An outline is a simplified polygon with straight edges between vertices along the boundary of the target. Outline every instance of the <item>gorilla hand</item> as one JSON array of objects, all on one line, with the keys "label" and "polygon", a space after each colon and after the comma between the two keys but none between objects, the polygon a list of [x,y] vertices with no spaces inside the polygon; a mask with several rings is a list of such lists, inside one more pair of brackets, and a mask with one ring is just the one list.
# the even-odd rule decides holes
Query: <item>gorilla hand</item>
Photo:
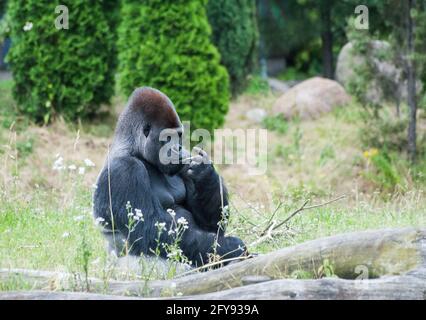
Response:
[{"label": "gorilla hand", "polygon": [[202,149],[198,147],[194,147],[194,149],[192,149],[198,153],[195,157],[190,157],[190,161],[187,168],[186,175],[193,179],[197,179],[197,180],[201,179],[214,170],[212,162],[209,157],[207,153]]}]

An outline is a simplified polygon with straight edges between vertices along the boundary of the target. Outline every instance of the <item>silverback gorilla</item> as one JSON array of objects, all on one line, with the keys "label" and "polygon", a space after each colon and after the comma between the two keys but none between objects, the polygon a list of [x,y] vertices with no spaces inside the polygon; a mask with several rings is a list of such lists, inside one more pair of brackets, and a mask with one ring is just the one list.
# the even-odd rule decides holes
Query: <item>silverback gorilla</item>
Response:
[{"label": "silverback gorilla", "polygon": [[[159,243],[170,244],[175,241],[173,233],[158,232],[158,225],[165,225],[164,230],[168,230],[176,220],[183,217],[187,224],[179,243],[180,248],[185,256],[197,267],[209,262],[210,255],[214,253],[224,259],[239,257],[247,254],[245,244],[238,238],[224,235],[225,227],[221,224],[223,208],[229,204],[227,192],[206,153],[202,149],[197,149],[199,155],[193,156],[182,147],[182,125],[173,105],[169,98],[158,90],[144,86],[134,91],[118,121],[113,142],[104,167],[99,175],[94,196],[94,216],[100,221],[104,221],[104,233],[110,244],[110,248],[121,254],[123,250],[123,243],[127,240],[128,253],[132,255],[152,255]],[[165,164],[160,155],[161,149],[168,142],[160,140],[160,134],[166,128],[178,134],[178,143],[167,151],[167,155],[176,160]],[[143,215],[143,222],[137,224],[134,228],[130,228],[128,210],[129,205]],[[160,256],[166,259],[167,253],[164,246],[160,246]]]}]

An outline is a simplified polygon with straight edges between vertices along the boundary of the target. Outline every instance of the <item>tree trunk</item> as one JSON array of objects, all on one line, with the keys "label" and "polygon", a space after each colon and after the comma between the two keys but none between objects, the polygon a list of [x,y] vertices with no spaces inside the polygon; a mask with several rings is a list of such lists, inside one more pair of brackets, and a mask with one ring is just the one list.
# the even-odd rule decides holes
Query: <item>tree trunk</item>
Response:
[{"label": "tree trunk", "polygon": [[335,78],[334,77],[333,68],[333,37],[331,27],[332,29],[331,20],[331,8],[332,4],[326,1],[320,1],[321,27],[322,50],[323,64],[323,73],[324,77],[331,79]]},{"label": "tree trunk", "polygon": [[414,42],[415,32],[415,24],[411,16],[411,11],[415,6],[415,0],[408,0],[407,3],[408,7],[407,14],[407,73],[408,77],[407,84],[407,103],[409,107],[409,115],[408,138],[408,151],[409,157],[412,163],[415,161],[416,155],[416,126],[417,112],[416,89],[416,74],[414,57],[413,56],[415,52]]}]

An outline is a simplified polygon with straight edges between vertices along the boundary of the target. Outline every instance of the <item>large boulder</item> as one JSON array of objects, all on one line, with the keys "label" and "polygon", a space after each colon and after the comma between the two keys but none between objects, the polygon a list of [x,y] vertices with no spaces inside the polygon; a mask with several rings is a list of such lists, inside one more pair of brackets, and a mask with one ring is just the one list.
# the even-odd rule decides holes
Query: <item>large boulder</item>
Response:
[{"label": "large boulder", "polygon": [[310,79],[306,80],[295,86],[281,96],[274,104],[272,110],[274,114],[281,114],[288,119],[295,117],[299,117],[304,120],[309,119],[315,119],[324,113],[329,112],[335,108],[347,104],[351,99],[342,86],[335,81],[328,79],[319,77],[315,77]]},{"label": "large boulder", "polygon": [[[350,82],[356,79],[357,73],[361,66],[370,65],[373,70],[371,70],[374,77],[369,83],[367,91],[365,92],[364,99],[373,103],[379,104],[385,101],[394,101],[399,98],[399,100],[406,99],[407,95],[407,81],[403,77],[403,70],[395,65],[390,57],[386,57],[385,53],[391,50],[391,45],[387,41],[374,40],[368,43],[369,48],[368,53],[364,55],[359,55],[354,52],[353,44],[349,42],[342,48],[338,56],[335,75],[336,80],[348,90]],[[384,81],[391,85],[391,90],[384,94],[380,84]],[[417,81],[417,91],[421,91],[422,85],[420,81]]]}]

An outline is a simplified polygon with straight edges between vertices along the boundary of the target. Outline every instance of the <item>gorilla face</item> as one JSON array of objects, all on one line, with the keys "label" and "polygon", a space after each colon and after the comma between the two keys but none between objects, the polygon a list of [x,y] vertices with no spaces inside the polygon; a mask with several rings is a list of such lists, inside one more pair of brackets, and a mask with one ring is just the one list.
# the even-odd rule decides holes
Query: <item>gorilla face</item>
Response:
[{"label": "gorilla face", "polygon": [[144,129],[144,134],[145,142],[142,144],[143,146],[142,154],[144,159],[158,168],[162,172],[171,175],[176,174],[184,167],[183,160],[186,155],[182,147],[182,137],[183,131],[182,126],[173,128],[169,127],[165,128],[157,125],[147,124]]},{"label": "gorilla face", "polygon": [[133,133],[136,153],[142,158],[159,169],[161,172],[172,175],[180,171],[184,165],[181,161],[189,154],[182,149],[182,141],[183,127],[172,103],[168,97],[158,90],[146,87],[135,90],[130,98],[127,110],[127,119],[133,123]]}]

